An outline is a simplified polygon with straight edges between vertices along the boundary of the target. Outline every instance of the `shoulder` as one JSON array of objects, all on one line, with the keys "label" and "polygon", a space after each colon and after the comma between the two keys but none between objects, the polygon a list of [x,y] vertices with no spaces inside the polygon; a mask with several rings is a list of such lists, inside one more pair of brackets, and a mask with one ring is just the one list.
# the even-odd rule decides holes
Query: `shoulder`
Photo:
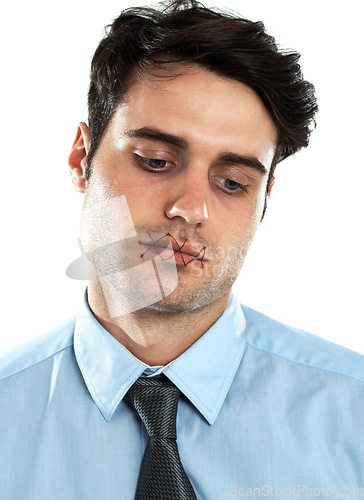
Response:
[{"label": "shoulder", "polygon": [[360,382],[364,382],[364,355],[358,353],[317,336],[273,319],[246,306],[241,306],[245,315],[247,342],[251,348],[280,358],[300,366],[309,367],[318,370],[324,371],[354,379]]},{"label": "shoulder", "polygon": [[59,325],[48,332],[6,352],[0,356],[0,382],[45,360],[53,356],[67,348],[73,346],[73,339],[75,320],[74,318]]}]

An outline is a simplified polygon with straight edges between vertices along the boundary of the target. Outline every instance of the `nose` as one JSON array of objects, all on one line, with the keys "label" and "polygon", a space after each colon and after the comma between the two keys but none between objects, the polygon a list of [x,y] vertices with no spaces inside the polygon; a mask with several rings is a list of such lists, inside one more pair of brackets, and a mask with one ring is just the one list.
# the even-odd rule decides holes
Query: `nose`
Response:
[{"label": "nose", "polygon": [[166,204],[165,213],[170,220],[176,217],[182,217],[188,224],[195,225],[204,226],[208,220],[209,216],[208,205],[207,201],[209,184],[207,179],[201,174],[190,175],[185,171],[186,178],[182,179],[176,179],[174,184],[170,190],[170,195]]}]

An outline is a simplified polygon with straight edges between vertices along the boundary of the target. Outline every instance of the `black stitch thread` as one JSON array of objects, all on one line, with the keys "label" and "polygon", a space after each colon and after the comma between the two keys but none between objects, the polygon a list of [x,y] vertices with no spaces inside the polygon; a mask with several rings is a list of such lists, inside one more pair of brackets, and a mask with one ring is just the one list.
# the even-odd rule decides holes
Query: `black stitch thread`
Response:
[{"label": "black stitch thread", "polygon": [[[185,261],[182,253],[182,249],[188,240],[187,238],[183,243],[178,249],[173,252],[173,256],[174,255],[178,252],[180,253],[184,266],[186,266],[191,262],[194,260],[198,259],[198,258],[203,251],[203,254],[200,260],[201,262],[201,266],[203,269],[204,265],[203,262],[205,257],[206,247],[204,246],[196,256],[190,256],[192,257],[189,261]],[[159,241],[166,237],[170,236],[175,242],[178,246],[178,243],[174,236],[169,233],[167,233],[159,238],[155,241],[150,233],[148,233],[148,234],[151,239],[153,243],[141,256],[142,257],[150,250],[154,247],[158,254],[162,259],[163,260],[169,260],[172,256],[167,259],[168,258],[163,258],[160,254],[156,245],[157,245]]]}]

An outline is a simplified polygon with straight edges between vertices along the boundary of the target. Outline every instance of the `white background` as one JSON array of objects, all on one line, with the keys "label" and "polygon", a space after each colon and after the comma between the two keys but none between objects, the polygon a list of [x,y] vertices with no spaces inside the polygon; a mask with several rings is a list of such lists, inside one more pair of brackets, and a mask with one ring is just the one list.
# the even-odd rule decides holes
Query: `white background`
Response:
[{"label": "white background", "polygon": [[[276,182],[265,219],[261,226],[236,287],[239,297],[244,303],[278,319],[364,353],[363,300],[364,265],[363,220],[363,102],[361,16],[361,0],[334,1],[250,0],[239,2],[227,0],[223,3],[207,2],[209,6],[227,6],[254,20],[263,20],[269,30],[284,47],[291,47],[302,53],[301,63],[306,77],[316,85],[320,109],[317,128],[308,149],[278,165]],[[68,264],[80,255],[77,240],[82,197],[72,189],[67,164],[68,155],[79,121],[87,121],[86,98],[90,60],[106,26],[123,8],[140,3],[110,0],[59,2],[21,0],[7,3],[1,13],[1,232],[1,250],[2,280],[0,352],[40,334],[76,313],[86,283],[69,280],[64,273]]]}]

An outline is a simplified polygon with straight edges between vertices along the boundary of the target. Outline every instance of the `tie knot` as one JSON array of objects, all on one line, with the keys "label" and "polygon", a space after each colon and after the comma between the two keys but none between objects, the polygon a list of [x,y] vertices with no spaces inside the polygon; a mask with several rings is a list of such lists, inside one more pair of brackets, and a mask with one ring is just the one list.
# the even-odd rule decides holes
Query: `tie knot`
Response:
[{"label": "tie knot", "polygon": [[138,413],[144,424],[150,437],[154,437],[176,439],[176,419],[178,403],[180,392],[178,388],[171,382],[167,379],[155,378],[139,378],[127,392],[126,397]]}]

